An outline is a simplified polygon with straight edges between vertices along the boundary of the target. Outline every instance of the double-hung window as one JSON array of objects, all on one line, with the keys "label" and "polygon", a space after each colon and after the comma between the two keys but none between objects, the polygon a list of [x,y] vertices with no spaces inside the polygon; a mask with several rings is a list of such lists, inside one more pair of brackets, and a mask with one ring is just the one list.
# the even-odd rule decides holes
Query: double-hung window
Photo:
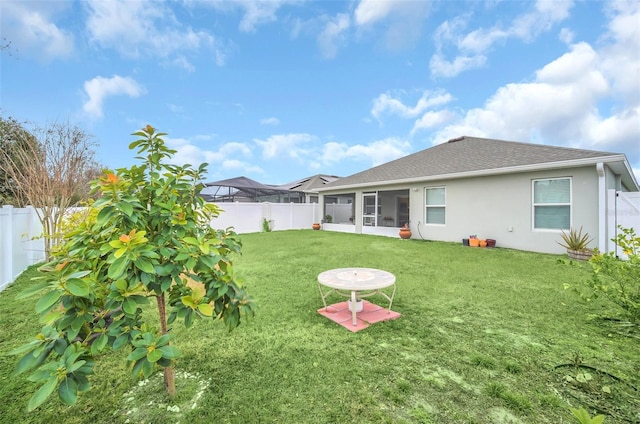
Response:
[{"label": "double-hung window", "polygon": [[567,230],[571,228],[571,177],[561,178],[545,179],[533,180],[533,229],[544,229]]},{"label": "double-hung window", "polygon": [[426,209],[425,224],[439,224],[444,225],[446,222],[446,191],[445,187],[433,187],[425,189]]}]

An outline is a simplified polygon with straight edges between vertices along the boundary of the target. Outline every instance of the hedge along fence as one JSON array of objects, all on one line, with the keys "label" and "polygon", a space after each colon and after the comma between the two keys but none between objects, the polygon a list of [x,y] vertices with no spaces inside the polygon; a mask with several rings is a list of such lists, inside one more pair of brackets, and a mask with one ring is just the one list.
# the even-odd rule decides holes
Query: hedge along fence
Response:
[{"label": "hedge along fence", "polygon": [[[42,226],[33,207],[21,208],[15,208],[11,206],[3,206],[0,210],[0,291],[10,284],[29,266],[44,260],[44,244],[41,236],[43,231]],[[318,203],[255,203],[235,202],[218,204],[223,210],[219,217],[213,220],[210,224],[215,228],[224,229],[232,226],[238,234],[264,231],[263,222],[267,220],[271,230],[310,229],[314,222],[320,222],[322,218],[322,209]]]},{"label": "hedge along fence", "polygon": [[42,237],[43,229],[34,207],[16,208],[9,205],[5,205],[0,210],[0,292],[7,286],[29,266],[42,261],[45,257],[44,246],[44,241]]}]

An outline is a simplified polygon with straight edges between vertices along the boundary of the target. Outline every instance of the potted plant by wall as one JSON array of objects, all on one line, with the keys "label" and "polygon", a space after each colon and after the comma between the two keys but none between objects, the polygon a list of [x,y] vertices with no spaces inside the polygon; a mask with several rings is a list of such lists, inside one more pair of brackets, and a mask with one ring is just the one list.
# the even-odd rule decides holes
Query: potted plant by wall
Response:
[{"label": "potted plant by wall", "polygon": [[410,229],[406,223],[400,228],[399,235],[402,239],[407,239],[411,238],[412,233]]},{"label": "potted plant by wall", "polygon": [[593,250],[587,247],[589,243],[594,239],[590,238],[588,233],[584,233],[582,227],[577,230],[574,228],[570,229],[568,233],[563,230],[561,235],[562,241],[557,243],[567,249],[567,253],[570,259],[581,260],[585,261],[590,259],[593,254]]},{"label": "potted plant by wall", "polygon": [[320,223],[313,223],[312,226],[313,230],[320,230],[321,226]]}]

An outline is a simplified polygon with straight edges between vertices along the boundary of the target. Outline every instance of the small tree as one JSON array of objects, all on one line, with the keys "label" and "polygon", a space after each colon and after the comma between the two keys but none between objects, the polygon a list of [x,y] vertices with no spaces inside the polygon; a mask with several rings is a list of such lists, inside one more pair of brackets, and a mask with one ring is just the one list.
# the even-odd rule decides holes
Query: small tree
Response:
[{"label": "small tree", "polygon": [[[93,205],[100,211],[67,236],[67,242],[42,269],[45,273],[44,280],[20,295],[25,296],[47,289],[36,305],[36,311],[47,324],[33,342],[15,351],[16,355],[27,352],[18,363],[15,373],[36,370],[30,379],[43,385],[30,399],[28,409],[32,410],[44,402],[57,387],[59,397],[67,404],[75,403],[78,393],[89,389],[88,376],[93,373],[94,357],[110,349],[131,348],[127,360],[134,378],[148,377],[158,368],[164,369],[164,385],[170,397],[175,394],[173,363],[180,352],[170,344],[171,336],[167,326],[180,318],[188,328],[198,316],[222,319],[231,330],[240,324],[241,318],[254,315],[253,306],[234,270],[231,255],[240,253],[242,247],[236,233],[229,230],[213,230],[209,221],[221,212],[217,206],[205,203],[198,193],[203,187],[200,181],[206,169],[206,163],[194,170],[190,165],[178,166],[164,163],[176,152],[165,147],[162,134],[148,126],[133,135],[141,137],[130,145],[130,149],[137,149],[142,165],[106,173],[92,185],[101,195]],[[150,298],[155,299],[160,323],[160,331],[155,331],[142,320],[142,308]]]},{"label": "small tree", "polygon": [[592,268],[591,278],[579,284],[575,289],[582,298],[587,301],[600,297],[607,299],[620,308],[624,319],[629,321],[634,327],[640,324],[640,236],[637,236],[633,228],[624,228],[620,226],[620,232],[613,241],[620,247],[627,257],[626,261],[616,257],[614,251],[605,254],[597,253],[588,261]]},{"label": "small tree", "polygon": [[52,247],[57,245],[59,241],[58,227],[70,206],[87,196],[89,181],[98,175],[98,166],[94,159],[94,144],[88,134],[79,128],[69,124],[55,123],[45,128],[34,127],[33,131],[28,131],[13,119],[1,120],[0,133],[0,144],[4,147],[0,151],[0,167],[3,171],[3,178],[7,191],[18,206],[31,205],[35,207],[39,219],[43,226],[45,241],[45,257],[49,259]]}]

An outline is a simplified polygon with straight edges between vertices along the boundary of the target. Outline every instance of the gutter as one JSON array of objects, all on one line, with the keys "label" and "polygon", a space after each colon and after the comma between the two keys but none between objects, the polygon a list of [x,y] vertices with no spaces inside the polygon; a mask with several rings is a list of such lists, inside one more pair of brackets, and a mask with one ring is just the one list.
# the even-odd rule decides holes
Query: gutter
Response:
[{"label": "gutter", "polygon": [[598,248],[600,252],[607,252],[607,238],[606,234],[608,213],[607,215],[606,194],[607,194],[606,187],[606,178],[604,164],[600,162],[596,164],[596,168],[598,176]]},{"label": "gutter", "polygon": [[505,174],[544,170],[576,167],[613,162],[624,162],[626,166],[626,156],[623,154],[619,154],[596,158],[589,158],[555,162],[549,162],[516,166],[512,167],[498,168],[486,170],[479,170],[455,173],[416,177],[402,179],[351,184],[347,185],[337,185],[329,187],[322,187],[317,189],[318,192],[322,192],[349,189],[365,188],[373,186],[420,183],[425,182],[485,176],[501,175]]}]

